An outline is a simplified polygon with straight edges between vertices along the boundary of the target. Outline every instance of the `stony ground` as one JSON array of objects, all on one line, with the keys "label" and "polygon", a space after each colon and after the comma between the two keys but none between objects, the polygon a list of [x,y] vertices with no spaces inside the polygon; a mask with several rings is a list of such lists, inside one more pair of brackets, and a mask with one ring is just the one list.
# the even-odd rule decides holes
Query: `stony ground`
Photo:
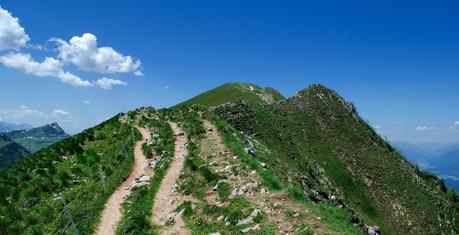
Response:
[{"label": "stony ground", "polygon": [[[256,172],[247,168],[243,168],[240,159],[229,149],[224,145],[216,127],[210,122],[204,119],[204,124],[206,131],[206,135],[201,144],[202,149],[201,153],[204,160],[206,160],[215,172],[223,176],[231,188],[230,199],[238,195],[244,195],[249,202],[256,208],[257,213],[261,213],[267,215],[269,221],[276,226],[279,234],[297,234],[302,228],[298,225],[308,225],[316,234],[340,234],[329,229],[321,220],[321,218],[314,216],[310,209],[305,206],[295,203],[289,199],[285,193],[279,192],[272,192],[263,187],[261,179],[257,176]],[[208,204],[215,205],[222,207],[229,203],[219,201],[216,186],[206,193],[206,200]],[[254,223],[252,227],[255,232],[260,225]],[[245,222],[252,223],[250,220],[250,215]]]}]

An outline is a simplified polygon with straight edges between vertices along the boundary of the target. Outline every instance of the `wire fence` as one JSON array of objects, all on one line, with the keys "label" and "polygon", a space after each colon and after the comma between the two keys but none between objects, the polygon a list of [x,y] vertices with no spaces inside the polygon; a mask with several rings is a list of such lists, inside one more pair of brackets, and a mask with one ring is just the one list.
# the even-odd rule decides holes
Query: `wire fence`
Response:
[{"label": "wire fence", "polygon": [[[63,208],[59,214],[57,215],[55,220],[47,226],[54,229],[49,232],[51,234],[60,234],[67,230],[72,223],[71,221],[73,220],[71,213],[71,208],[79,206],[79,205],[74,204],[82,201],[82,197],[89,195],[96,190],[104,187],[102,181],[103,174],[100,174],[100,176],[94,179],[90,179],[89,181],[85,181],[86,189],[79,191],[77,195],[72,195],[71,199],[64,197],[62,193],[57,197],[51,200],[56,200],[60,197],[63,197],[66,202],[63,206]],[[108,160],[107,164],[104,165],[105,168],[111,168],[113,169],[129,157],[128,148],[130,142],[132,141],[133,145],[132,148],[135,148],[134,127],[135,126],[131,125],[131,129],[130,138],[123,142],[121,148],[113,151],[112,156],[125,156],[120,158],[113,157]],[[65,226],[62,226],[63,219],[68,221]],[[106,185],[111,185],[109,181]],[[77,229],[74,233],[78,233]],[[113,171],[110,176],[114,174]],[[66,216],[69,218],[62,218]],[[104,192],[105,194],[108,192]]]}]

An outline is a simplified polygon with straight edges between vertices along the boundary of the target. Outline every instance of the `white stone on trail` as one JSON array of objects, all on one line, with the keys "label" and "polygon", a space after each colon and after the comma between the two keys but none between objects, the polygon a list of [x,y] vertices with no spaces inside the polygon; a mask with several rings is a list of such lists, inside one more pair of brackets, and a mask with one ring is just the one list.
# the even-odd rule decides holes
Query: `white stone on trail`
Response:
[{"label": "white stone on trail", "polygon": [[146,186],[150,183],[147,182],[137,182],[131,187],[134,188]]},{"label": "white stone on trail", "polygon": [[259,230],[260,229],[260,225],[258,224],[254,225],[256,226],[249,227],[241,230],[241,233],[245,234],[246,233],[253,231]]},{"label": "white stone on trail", "polygon": [[236,226],[243,225],[249,223],[258,215],[259,211],[258,209],[254,209],[252,213],[246,218],[238,221],[238,224],[237,222]]},{"label": "white stone on trail", "polygon": [[142,176],[138,179],[136,180],[139,182],[149,182],[150,180],[150,176],[143,175],[145,176]]}]

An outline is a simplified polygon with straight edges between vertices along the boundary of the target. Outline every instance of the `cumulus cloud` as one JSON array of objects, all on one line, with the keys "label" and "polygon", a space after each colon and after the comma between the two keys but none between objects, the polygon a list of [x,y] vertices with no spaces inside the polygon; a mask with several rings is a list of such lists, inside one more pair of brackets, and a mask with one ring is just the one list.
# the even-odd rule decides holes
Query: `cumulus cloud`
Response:
[{"label": "cumulus cloud", "polygon": [[85,33],[81,36],[73,36],[68,42],[62,39],[57,38],[51,39],[58,45],[57,50],[59,54],[58,57],[65,62],[76,65],[79,69],[87,71],[92,71],[111,74],[116,73],[133,73],[136,75],[142,75],[141,68],[141,64],[140,60],[135,60],[130,56],[126,56],[116,51],[111,47],[97,47],[97,40],[96,36],[90,33]]},{"label": "cumulus cloud", "polygon": [[124,82],[119,80],[104,77],[100,79],[98,79],[95,83],[95,84],[104,89],[110,89],[113,87],[111,86],[120,85],[126,85],[128,84]]},{"label": "cumulus cloud", "polygon": [[63,82],[79,87],[87,87],[92,86],[91,82],[84,80],[77,76],[69,72],[64,71],[62,62],[56,59],[50,57],[46,57],[43,62],[38,62],[33,59],[30,54],[26,53],[9,53],[0,57],[0,62],[7,67],[10,68],[21,70],[29,74],[41,77],[52,77],[60,79]]},{"label": "cumulus cloud", "polygon": [[123,81],[107,78],[103,78],[96,81],[85,80],[64,68],[68,65],[73,64],[80,70],[111,74],[118,73],[132,73],[139,76],[143,75],[141,69],[141,64],[140,60],[122,54],[116,51],[111,47],[98,47],[97,42],[97,38],[92,34],[86,33],[81,36],[74,36],[68,42],[64,40],[56,38],[50,40],[58,45],[54,52],[58,53],[57,57],[47,57],[42,61],[35,60],[31,54],[21,52],[20,49],[25,48],[48,51],[45,47],[29,43],[30,39],[23,27],[19,24],[19,19],[0,6],[0,51],[7,50],[15,50],[5,54],[0,55],[0,63],[8,68],[20,70],[32,75],[40,77],[50,77],[57,78],[63,82],[76,87],[89,87],[96,86],[105,89],[109,89],[115,85],[127,85]]},{"label": "cumulus cloud", "polygon": [[373,128],[377,130],[383,129],[382,128],[382,126],[380,125],[373,125]]},{"label": "cumulus cloud", "polygon": [[91,101],[85,100],[82,102],[85,104],[91,104]]},{"label": "cumulus cloud", "polygon": [[454,126],[459,128],[459,121],[455,121],[457,122],[454,122]]},{"label": "cumulus cloud", "polygon": [[417,126],[416,129],[418,131],[432,131],[437,129],[436,127],[432,126]]},{"label": "cumulus cloud", "polygon": [[1,114],[10,118],[11,119],[31,118],[45,118],[49,116],[46,113],[30,108],[29,107],[25,105],[21,105],[18,109],[8,110],[0,110],[0,114]]},{"label": "cumulus cloud", "polygon": [[30,39],[28,35],[26,34],[24,29],[19,23],[19,18],[12,16],[12,14],[0,6],[0,50],[14,49],[18,49],[27,45],[27,43]]},{"label": "cumulus cloud", "polygon": [[72,115],[68,112],[64,110],[59,109],[55,109],[57,110],[52,111],[51,115],[56,118],[60,119],[61,120],[68,120],[72,119]]}]

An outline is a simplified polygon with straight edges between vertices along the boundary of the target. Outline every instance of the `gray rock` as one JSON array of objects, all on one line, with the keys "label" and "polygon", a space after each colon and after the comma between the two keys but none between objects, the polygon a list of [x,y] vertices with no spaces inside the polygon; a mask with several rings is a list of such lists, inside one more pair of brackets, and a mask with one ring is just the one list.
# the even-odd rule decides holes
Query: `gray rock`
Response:
[{"label": "gray rock", "polygon": [[137,182],[131,187],[133,188],[146,186],[150,183],[146,182]]},{"label": "gray rock", "polygon": [[381,232],[379,227],[377,226],[369,226],[365,225],[365,227],[367,230],[367,234],[370,235],[381,235]]},{"label": "gray rock", "polygon": [[142,176],[136,180],[138,181],[136,182],[149,182],[150,180],[150,176],[144,176],[146,175]]},{"label": "gray rock", "polygon": [[258,209],[254,209],[252,213],[246,218],[238,221],[236,225],[236,226],[243,225],[249,223],[258,215],[259,211]]},{"label": "gray rock", "polygon": [[160,224],[163,225],[169,225],[175,223],[175,217],[177,214],[178,213],[174,212],[172,213],[171,213],[165,217],[161,219]]},{"label": "gray rock", "polygon": [[253,156],[256,156],[257,155],[257,151],[254,146],[252,142],[248,139],[245,142],[245,144],[244,151],[249,154]]},{"label": "gray rock", "polygon": [[209,233],[209,235],[221,235],[221,233],[220,232],[217,232],[213,233]]},{"label": "gray rock", "polygon": [[229,197],[231,199],[239,195],[244,195],[245,193],[245,191],[243,189],[239,188],[234,188],[231,193]]},{"label": "gray rock", "polygon": [[244,233],[249,233],[249,232],[258,230],[260,229],[260,225],[258,224],[254,225],[256,226],[249,227],[241,230],[241,233],[246,234]]}]

